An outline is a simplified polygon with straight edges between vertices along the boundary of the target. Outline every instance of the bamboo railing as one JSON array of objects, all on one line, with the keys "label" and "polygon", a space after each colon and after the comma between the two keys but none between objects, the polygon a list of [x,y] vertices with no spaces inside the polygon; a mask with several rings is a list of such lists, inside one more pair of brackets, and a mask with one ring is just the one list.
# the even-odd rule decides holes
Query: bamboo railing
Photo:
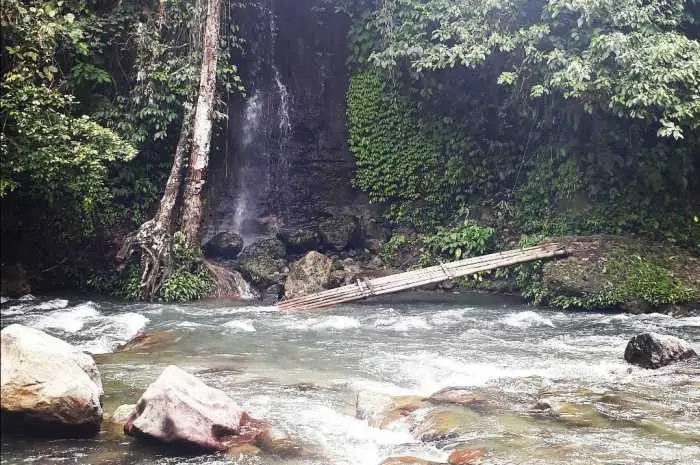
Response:
[{"label": "bamboo railing", "polygon": [[375,296],[393,293],[402,291],[495,269],[527,262],[567,255],[567,251],[563,245],[556,243],[550,243],[537,246],[485,255],[378,278],[370,280],[358,280],[352,284],[320,292],[283,301],[279,303],[279,308],[287,310],[303,310],[318,309]]}]

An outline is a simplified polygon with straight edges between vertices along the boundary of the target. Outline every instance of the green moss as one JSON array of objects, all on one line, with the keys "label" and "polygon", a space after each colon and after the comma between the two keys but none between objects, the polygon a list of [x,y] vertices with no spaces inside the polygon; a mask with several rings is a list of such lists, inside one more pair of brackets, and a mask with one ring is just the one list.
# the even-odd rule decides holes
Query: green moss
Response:
[{"label": "green moss", "polygon": [[608,262],[605,272],[607,283],[600,292],[579,297],[563,296],[551,296],[551,303],[557,307],[568,308],[610,308],[630,304],[643,308],[647,307],[656,308],[667,305],[689,302],[694,297],[694,291],[680,283],[667,268],[639,256],[634,257],[615,257]]}]

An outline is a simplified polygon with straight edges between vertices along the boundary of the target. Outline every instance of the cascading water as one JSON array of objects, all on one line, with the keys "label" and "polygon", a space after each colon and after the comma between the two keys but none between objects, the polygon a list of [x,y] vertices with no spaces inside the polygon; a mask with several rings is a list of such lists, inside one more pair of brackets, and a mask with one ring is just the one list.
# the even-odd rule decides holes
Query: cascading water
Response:
[{"label": "cascading water", "polygon": [[[225,196],[228,201],[219,202],[216,214],[218,218],[214,225],[206,232],[209,237],[221,231],[235,232],[241,235],[247,244],[264,233],[263,222],[283,216],[283,200],[288,179],[289,163],[286,150],[292,131],[292,97],[285,83],[277,58],[277,46],[278,28],[273,4],[258,2],[255,6],[256,15],[265,19],[266,28],[260,28],[255,32],[264,36],[256,38],[258,42],[267,45],[255,55],[256,61],[250,65],[250,76],[247,80],[248,94],[236,133],[231,135],[235,145],[235,176],[227,183]],[[230,202],[234,205],[232,216]]]}]

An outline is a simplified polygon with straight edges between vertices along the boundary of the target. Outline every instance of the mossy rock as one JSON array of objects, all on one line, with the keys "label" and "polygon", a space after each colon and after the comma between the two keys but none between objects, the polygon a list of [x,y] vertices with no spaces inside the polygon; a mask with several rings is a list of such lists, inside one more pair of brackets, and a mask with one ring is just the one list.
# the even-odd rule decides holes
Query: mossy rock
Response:
[{"label": "mossy rock", "polygon": [[667,306],[682,303],[700,301],[700,256],[669,244],[652,242],[629,236],[617,236],[600,235],[581,237],[569,237],[557,240],[565,244],[571,254],[566,258],[545,263],[542,268],[540,293],[554,306],[566,308],[615,308],[635,313],[661,310]]}]

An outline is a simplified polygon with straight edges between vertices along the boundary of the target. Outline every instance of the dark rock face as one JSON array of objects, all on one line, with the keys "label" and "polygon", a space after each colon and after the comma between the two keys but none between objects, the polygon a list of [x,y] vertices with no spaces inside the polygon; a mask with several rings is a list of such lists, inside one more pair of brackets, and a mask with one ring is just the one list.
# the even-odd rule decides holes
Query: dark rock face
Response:
[{"label": "dark rock face", "polygon": [[31,293],[31,288],[27,279],[27,275],[22,265],[18,264],[3,264],[0,268],[0,292],[3,296],[18,297]]},{"label": "dark rock face", "polygon": [[628,343],[624,355],[624,359],[629,363],[637,365],[644,368],[656,369],[670,364],[697,356],[696,352],[684,341],[678,338],[671,336],[652,333],[645,333],[633,337]]},{"label": "dark rock face", "polygon": [[286,247],[288,252],[292,254],[299,254],[313,250],[317,250],[320,246],[320,237],[315,231],[308,229],[282,229],[276,236],[283,242]]},{"label": "dark rock face", "polygon": [[268,239],[262,239],[255,242],[246,247],[240,255],[241,260],[246,260],[263,257],[273,259],[283,259],[287,256],[286,248],[283,242],[277,239],[272,238]]},{"label": "dark rock face", "polygon": [[331,216],[323,220],[319,224],[319,233],[324,244],[336,250],[342,250],[353,244],[358,240],[360,231],[358,222],[355,217],[348,215]]},{"label": "dark rock face", "polygon": [[242,57],[234,57],[247,91],[247,97],[231,96],[230,126],[225,136],[214,141],[208,180],[208,197],[211,207],[205,220],[207,237],[226,230],[237,231],[247,238],[259,235],[260,231],[244,231],[244,220],[277,217],[283,228],[308,227],[327,212],[347,207],[358,211],[360,205],[367,205],[366,199],[352,188],[350,181],[354,168],[354,158],[347,148],[345,137],[345,118],[347,35],[349,21],[342,15],[316,8],[317,0],[277,0],[273,2],[255,0],[239,4],[233,12],[249,53]]},{"label": "dark rock face", "polygon": [[281,300],[284,296],[284,287],[280,284],[274,284],[268,287],[262,294],[262,302],[265,304],[271,305],[275,304]]},{"label": "dark rock face", "polygon": [[221,232],[213,237],[213,238],[202,247],[207,256],[229,259],[233,259],[236,258],[243,248],[244,244],[243,240],[239,234],[227,232]]}]

